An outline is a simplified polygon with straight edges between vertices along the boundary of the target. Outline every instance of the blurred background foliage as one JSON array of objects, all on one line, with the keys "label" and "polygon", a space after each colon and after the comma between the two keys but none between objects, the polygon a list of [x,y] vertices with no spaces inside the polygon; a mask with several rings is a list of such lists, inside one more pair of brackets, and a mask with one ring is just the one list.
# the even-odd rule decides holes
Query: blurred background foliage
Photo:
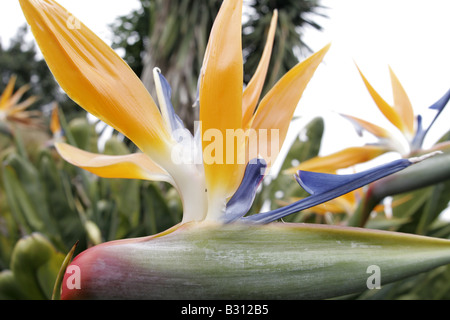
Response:
[{"label": "blurred background foliage", "polygon": [[[39,126],[0,115],[0,299],[51,299],[56,278],[64,258],[77,242],[76,253],[99,243],[116,239],[145,236],[163,231],[179,222],[182,216],[182,205],[174,188],[167,184],[136,180],[101,178],[63,161],[53,147],[54,140],[64,138],[68,143],[88,151],[115,155],[133,152],[136,147],[116,131],[104,141],[104,127],[90,118],[59,89],[43,60],[39,60],[34,43],[26,41],[27,28],[20,29],[7,48],[0,46],[0,94],[5,93],[12,77],[17,77],[12,94],[26,85],[16,104],[32,97],[38,98],[26,108],[37,113],[25,115],[39,120]],[[119,18],[110,25],[115,35],[112,45],[142,79],[147,88],[152,92],[151,70],[155,65],[162,69],[173,89],[173,99],[177,112],[189,127],[197,117],[197,108],[191,108],[195,104],[197,80],[210,28],[222,1],[141,0],[142,8]],[[243,41],[246,81],[252,75],[263,48],[273,9],[279,9],[279,20],[267,86],[271,86],[284,73],[311,51],[302,40],[303,27],[307,25],[321,29],[314,21],[314,15],[324,15],[319,1],[301,0],[254,0],[244,2],[246,6]],[[450,222],[439,219],[450,200],[450,181],[448,180],[390,197],[393,206],[385,207],[378,200],[364,227],[415,233],[445,238],[450,238]],[[324,119],[316,118],[300,129],[284,159],[278,175],[269,175],[261,186],[250,213],[281,206],[308,195],[290,175],[282,174],[284,170],[318,155],[324,131]],[[337,298],[346,299],[450,299],[450,267],[442,267],[426,273],[356,295]],[[361,189],[335,201],[288,217],[284,221],[322,223],[346,225],[364,204],[368,195],[366,189]],[[58,116],[61,131],[50,130],[52,115]]]}]

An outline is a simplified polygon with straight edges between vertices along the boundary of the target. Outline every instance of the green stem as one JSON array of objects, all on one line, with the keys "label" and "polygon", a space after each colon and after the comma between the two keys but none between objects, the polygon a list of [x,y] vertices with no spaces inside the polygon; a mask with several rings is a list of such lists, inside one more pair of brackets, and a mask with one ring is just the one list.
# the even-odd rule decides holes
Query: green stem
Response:
[{"label": "green stem", "polygon": [[409,167],[404,170],[375,182],[370,185],[365,197],[356,211],[348,222],[348,226],[354,226],[363,227],[367,221],[372,210],[386,197],[412,191],[442,182],[450,179],[450,147],[442,150],[443,153]]}]

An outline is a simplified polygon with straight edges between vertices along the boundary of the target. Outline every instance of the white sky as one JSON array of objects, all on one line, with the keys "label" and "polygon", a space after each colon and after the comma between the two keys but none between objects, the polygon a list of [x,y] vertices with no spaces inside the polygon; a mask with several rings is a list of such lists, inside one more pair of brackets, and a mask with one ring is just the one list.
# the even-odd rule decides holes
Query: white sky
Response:
[{"label": "white sky", "polygon": [[[322,0],[322,4],[330,9],[322,10],[330,18],[316,20],[325,28],[321,33],[309,29],[304,40],[316,51],[331,41],[332,47],[307,88],[297,111],[297,115],[312,114],[328,115],[326,136],[323,142],[323,153],[330,153],[349,145],[362,144],[363,140],[355,140],[356,134],[348,122],[340,118],[336,113],[348,113],[379,124],[390,126],[378,111],[364,86],[354,64],[356,62],[373,86],[388,102],[392,101],[388,64],[392,67],[406,90],[417,113],[421,112],[443,95],[450,86],[450,20],[448,16],[450,9],[450,0],[346,0]],[[59,2],[107,42],[112,38],[108,26],[117,16],[126,14],[139,6],[138,0],[60,0]],[[3,44],[15,34],[18,27],[26,23],[17,0],[1,0],[0,9],[0,36]],[[431,132],[431,142],[447,130],[450,111],[450,107],[441,115],[438,123],[445,126]]]},{"label": "white sky", "polygon": [[[111,38],[111,34],[108,25],[112,23],[117,16],[124,15],[141,6],[139,0],[58,0],[59,3],[85,24],[104,40],[109,43]],[[18,0],[0,0],[0,37],[4,43],[13,36],[14,36],[18,27],[26,23]]]},{"label": "white sky", "polygon": [[[315,51],[331,41],[332,47],[307,88],[298,108],[298,114],[309,111],[317,113],[326,110],[333,112],[346,113],[392,128],[378,110],[363,84],[355,65],[355,61],[369,81],[388,103],[392,103],[392,92],[388,65],[392,68],[408,94],[416,114],[424,112],[429,106],[440,98],[450,87],[450,20],[447,16],[450,12],[450,1],[446,0],[322,0],[322,4],[331,8],[324,11],[330,18],[318,20],[325,28],[324,32],[309,32],[305,40]],[[351,127],[345,128],[346,121],[342,120],[337,116],[331,116],[332,120],[338,127],[329,128],[329,139],[323,139],[324,148],[330,152],[339,150],[346,137],[356,136]],[[428,143],[433,142],[449,129],[450,106],[440,116],[435,129],[430,132]],[[340,139],[330,139],[337,135]]]}]

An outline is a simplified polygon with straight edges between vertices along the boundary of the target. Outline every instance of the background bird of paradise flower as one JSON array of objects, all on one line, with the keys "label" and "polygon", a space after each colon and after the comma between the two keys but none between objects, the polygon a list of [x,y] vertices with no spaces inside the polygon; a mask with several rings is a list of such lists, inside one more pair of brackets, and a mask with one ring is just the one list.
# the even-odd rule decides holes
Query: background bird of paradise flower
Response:
[{"label": "background bird of paradise flower", "polygon": [[[19,133],[8,136],[10,148],[5,153],[2,174],[2,185],[5,191],[2,195],[9,202],[4,219],[2,238],[2,261],[4,270],[0,279],[5,289],[2,293],[4,297],[23,298],[49,298],[52,288],[52,278],[58,269],[66,252],[76,240],[82,239],[81,248],[109,240],[154,233],[165,229],[181,220],[181,205],[174,189],[169,186],[151,183],[126,180],[107,180],[95,177],[65,164],[51,148],[52,136],[48,130],[43,130],[45,138],[37,142],[38,150],[32,148],[32,144],[24,143],[24,136]],[[394,216],[385,216],[379,221],[374,219],[373,225],[383,229],[405,230],[425,234],[448,236],[448,227],[437,220],[437,215],[446,203],[446,182],[427,187],[426,196],[414,197],[414,202]],[[53,122],[53,137],[62,130],[65,139],[82,149],[98,152],[97,142],[98,134],[85,118],[76,118],[66,124],[63,113],[59,115],[60,124]],[[323,122],[317,118],[305,129],[304,136],[309,137],[304,141],[296,141],[282,166],[286,169],[290,167],[293,159],[302,161],[316,156],[323,131]],[[262,186],[253,209],[255,213],[267,200],[273,208],[277,206],[277,198],[288,199],[299,190],[291,176],[279,175],[270,185]],[[397,290],[403,294],[425,294],[425,292],[405,291],[411,280],[421,284],[428,283],[437,286],[434,279],[447,276],[448,270],[441,269],[424,277],[419,277],[397,284]],[[127,154],[129,147],[114,137],[106,144],[104,154]],[[322,213],[316,215],[308,211],[289,218],[295,221],[307,221],[324,222]],[[339,224],[350,218],[346,213],[338,212],[331,222]],[[41,260],[35,262],[29,254],[31,250],[43,253]],[[38,282],[30,279],[32,274],[38,274]],[[442,287],[439,292],[442,298],[447,291]],[[34,235],[18,241],[24,234]],[[28,292],[24,292],[22,285],[27,285]],[[387,297],[394,291],[382,293]],[[51,122],[48,116],[45,121]],[[4,93],[5,97],[12,94]],[[67,230],[67,225],[73,226]]]}]

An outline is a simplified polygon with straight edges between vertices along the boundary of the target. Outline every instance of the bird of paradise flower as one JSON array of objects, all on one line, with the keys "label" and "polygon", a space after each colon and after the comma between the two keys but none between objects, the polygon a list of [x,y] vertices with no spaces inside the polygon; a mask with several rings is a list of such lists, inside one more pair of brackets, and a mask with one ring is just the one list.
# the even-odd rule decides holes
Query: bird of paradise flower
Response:
[{"label": "bird of paradise flower", "polygon": [[[389,67],[394,102],[392,105],[386,102],[369,82],[359,68],[356,67],[368,91],[379,110],[386,118],[401,134],[403,141],[399,139],[397,134],[363,119],[348,115],[342,115],[353,123],[359,135],[365,130],[379,139],[377,143],[354,147],[350,147],[329,155],[315,157],[284,171],[285,174],[292,174],[300,170],[309,170],[333,173],[342,168],[348,168],[371,160],[388,152],[395,152],[402,157],[406,157],[417,154],[449,148],[449,142],[438,143],[429,150],[424,150],[423,143],[426,135],[450,99],[450,89],[441,98],[428,108],[437,112],[434,117],[425,129],[422,124],[422,114],[415,115],[409,97],[392,68]],[[340,207],[333,207],[331,203],[345,203],[349,198],[351,193],[335,199],[326,206],[322,205],[332,212],[342,212],[344,208]],[[357,198],[352,197],[354,207]],[[320,206],[313,209],[320,212]]]},{"label": "bird of paradise flower", "polygon": [[[23,11],[47,62],[57,81],[72,99],[89,112],[118,130],[136,144],[141,152],[122,156],[108,156],[90,153],[61,142],[56,144],[57,151],[69,162],[103,177],[157,180],[171,183],[178,191],[183,203],[183,218],[180,224],[169,230],[147,240],[160,240],[176,231],[192,227],[207,237],[218,230],[227,230],[226,226],[237,225],[244,228],[237,231],[236,236],[254,226],[273,222],[287,215],[332,199],[380,178],[403,169],[425,157],[402,159],[363,172],[344,176],[302,171],[297,173],[298,181],[312,196],[276,210],[245,216],[252,203],[259,183],[277,155],[277,146],[283,143],[295,109],[309,81],[328,50],[328,45],[295,66],[279,80],[271,90],[260,100],[262,88],[268,68],[278,12],[274,13],[264,52],[254,76],[244,89],[241,32],[242,0],[224,0],[210,34],[199,81],[200,126],[194,135],[190,134],[172,108],[170,86],[156,67],[154,73],[158,102],[158,106],[137,77],[119,56],[84,25],[80,23],[79,28],[67,28],[67,21],[74,17],[53,0],[20,0]],[[83,290],[89,287],[104,297],[107,293],[100,287],[94,265],[100,256],[105,257],[110,248],[132,243],[141,244],[143,240],[130,239],[94,247],[77,256],[72,265],[75,269],[83,267]],[[122,280],[110,278],[118,261],[133,260],[129,255],[130,251],[124,248],[123,255],[110,260],[111,273],[101,273],[108,279],[103,283]],[[252,132],[237,143],[217,143],[217,139],[229,137],[229,131],[234,140],[237,132]],[[65,280],[64,297],[79,297],[79,292]],[[261,142],[271,151],[270,155],[259,150]],[[193,161],[199,152],[202,162]],[[122,292],[107,290],[114,295]],[[207,229],[212,225],[220,229]],[[275,134],[267,136],[273,129]],[[249,143],[255,139],[259,143]],[[133,256],[139,259],[140,253]]]},{"label": "bird of paradise flower", "polygon": [[348,167],[371,160],[387,152],[394,152],[402,157],[406,157],[432,151],[445,149],[449,147],[449,142],[441,142],[436,144],[431,148],[427,150],[424,147],[424,139],[447,104],[450,98],[450,89],[439,99],[428,108],[436,113],[428,125],[424,127],[422,114],[415,115],[411,102],[404,88],[391,67],[389,67],[394,103],[390,105],[373,87],[361,71],[359,67],[356,67],[369,93],[379,110],[385,117],[398,131],[389,130],[365,120],[348,114],[342,115],[354,124],[358,134],[362,134],[363,131],[367,131],[373,135],[379,140],[375,143],[357,147],[350,147],[332,154],[313,158],[287,170],[284,172],[291,174],[299,170],[318,170],[330,172],[335,172],[339,169]]},{"label": "bird of paradise flower", "polygon": [[11,131],[9,124],[15,123],[18,124],[23,124],[29,126],[33,126],[42,125],[39,118],[40,112],[36,110],[27,110],[31,105],[37,101],[37,97],[33,96],[29,97],[23,101],[20,101],[23,96],[29,89],[29,85],[25,85],[21,87],[14,93],[14,87],[18,76],[13,75],[10,79],[4,91],[0,96],[0,122],[4,122],[6,125],[5,130]]}]

